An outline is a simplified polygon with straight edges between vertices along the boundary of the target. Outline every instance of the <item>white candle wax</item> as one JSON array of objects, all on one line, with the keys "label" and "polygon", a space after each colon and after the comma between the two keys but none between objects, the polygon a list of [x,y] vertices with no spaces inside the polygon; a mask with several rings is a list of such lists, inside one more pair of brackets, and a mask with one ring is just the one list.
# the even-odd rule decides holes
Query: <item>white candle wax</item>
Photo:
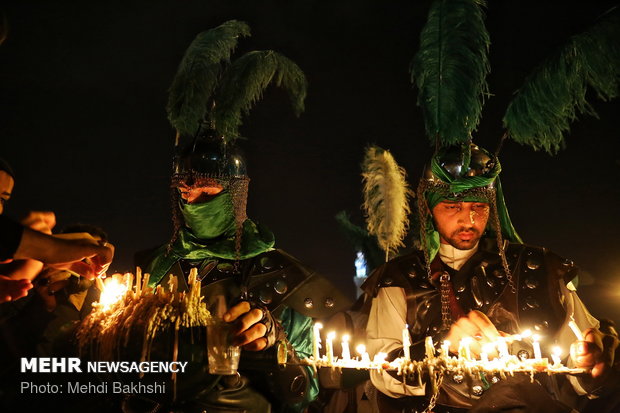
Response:
[{"label": "white candle wax", "polygon": [[449,350],[451,343],[449,340],[444,340],[442,346],[441,345],[443,357],[444,356],[447,357],[449,357]]},{"label": "white candle wax", "polygon": [[408,325],[406,324],[404,329],[402,331],[403,353],[406,360],[410,360],[410,348],[411,344],[409,331],[408,329]]},{"label": "white candle wax", "polygon": [[561,361],[560,357],[562,353],[562,349],[558,346],[554,346],[552,350],[551,356],[553,363],[553,368],[557,368],[561,367]]},{"label": "white candle wax", "polygon": [[350,336],[346,334],[342,337],[341,347],[342,345],[342,351],[341,355],[343,360],[349,361],[351,358],[350,352],[349,345]]},{"label": "white candle wax", "polygon": [[536,334],[532,336],[533,343],[534,359],[542,359],[541,350],[539,340],[540,342],[540,336]]},{"label": "white candle wax", "polygon": [[482,362],[489,362],[489,358],[488,354],[490,354],[494,349],[494,347],[492,343],[487,343],[483,345],[482,350],[480,357]]},{"label": "white candle wax", "polygon": [[314,360],[318,360],[320,358],[319,349],[321,348],[320,329],[323,327],[321,323],[315,323],[313,329],[313,356]]},{"label": "white candle wax", "polygon": [[327,334],[326,339],[326,346],[325,351],[326,349],[327,362],[330,367],[333,363],[333,341],[335,337],[336,333],[332,331]]},{"label": "white candle wax", "polygon": [[426,357],[430,359],[435,357],[435,351],[433,341],[431,336],[427,336],[425,339],[425,351]]},{"label": "white candle wax", "polygon": [[508,348],[506,341],[502,338],[500,338],[497,343],[498,350],[500,359],[509,357],[509,353]]},{"label": "white candle wax", "polygon": [[582,332],[577,325],[572,317],[571,316],[571,320],[568,323],[568,325],[576,336],[577,340],[582,341],[586,340],[585,339]]},{"label": "white candle wax", "polygon": [[462,339],[461,339],[459,343],[459,356],[464,358],[467,360],[471,360],[471,356],[470,343],[472,342],[472,338],[470,337],[466,337]]}]

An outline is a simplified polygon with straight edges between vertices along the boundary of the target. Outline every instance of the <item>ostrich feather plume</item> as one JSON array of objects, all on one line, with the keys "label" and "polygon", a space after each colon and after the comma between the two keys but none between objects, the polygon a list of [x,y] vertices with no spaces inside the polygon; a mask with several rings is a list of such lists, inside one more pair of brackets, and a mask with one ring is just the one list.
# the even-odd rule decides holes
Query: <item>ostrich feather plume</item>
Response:
[{"label": "ostrich feather plume", "polygon": [[411,212],[408,197],[413,195],[406,181],[406,174],[403,168],[398,165],[389,151],[376,146],[369,146],[366,152],[362,167],[363,187],[364,200],[363,207],[367,220],[368,233],[376,236],[380,247],[385,252],[387,261],[391,253],[395,253],[399,247],[404,246],[403,239],[407,232],[409,224],[408,216]]},{"label": "ostrich feather plume", "polygon": [[239,128],[242,122],[242,116],[248,114],[257,101],[261,99],[264,90],[271,84],[283,88],[288,92],[294,111],[297,116],[304,111],[304,103],[307,87],[307,81],[303,72],[292,60],[272,50],[249,51],[234,61],[222,76],[220,88],[216,92],[216,103],[213,117],[216,128],[227,140],[233,140],[239,137]]},{"label": "ostrich feather plume", "polygon": [[488,55],[490,40],[484,22],[483,0],[437,0],[432,3],[427,22],[420,35],[420,47],[411,64],[411,81],[419,88],[418,103],[423,112],[428,138],[433,145],[446,146],[469,142],[472,133],[479,123],[484,98],[488,93],[486,77],[490,70]]},{"label": "ostrich feather plume", "polygon": [[620,7],[616,7],[601,17],[597,23],[583,33],[573,36],[559,49],[541,64],[526,81],[509,105],[503,121],[510,136],[518,143],[529,146],[536,150],[542,149],[552,155],[564,146],[564,136],[569,130],[570,123],[581,114],[597,115],[588,101],[587,89],[591,89],[598,98],[608,101],[620,95]]},{"label": "ostrich feather plume", "polygon": [[178,132],[183,135],[192,135],[196,133],[209,108],[209,102],[218,84],[221,74],[222,66],[228,63],[240,37],[246,37],[250,35],[250,28],[245,22],[230,20],[217,27],[199,34],[190,45],[186,51],[170,88],[167,109],[169,121]]}]

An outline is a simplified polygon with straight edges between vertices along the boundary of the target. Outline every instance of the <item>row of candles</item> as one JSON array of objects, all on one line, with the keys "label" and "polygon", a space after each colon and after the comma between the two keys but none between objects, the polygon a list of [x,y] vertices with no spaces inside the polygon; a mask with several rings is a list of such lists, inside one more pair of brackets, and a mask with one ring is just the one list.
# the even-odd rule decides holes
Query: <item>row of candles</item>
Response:
[{"label": "row of candles", "polygon": [[[356,347],[359,357],[352,359],[350,349],[350,336],[346,334],[342,336],[340,358],[334,357],[334,341],[337,335],[334,331],[327,333],[325,341],[325,354],[322,358],[320,354],[321,344],[320,331],[323,327],[321,323],[315,323],[313,333],[313,360],[315,364],[319,361],[322,366],[367,368],[380,367],[385,361],[387,353],[379,353],[371,360],[365,346],[361,344]],[[501,337],[496,342],[484,344],[480,356],[480,363],[490,363],[489,354],[497,350],[500,360],[506,360],[511,357],[509,353],[508,343],[527,339],[531,341],[534,358],[528,360],[534,362],[543,360],[540,345],[541,336],[534,334],[528,329],[519,334]],[[465,337],[459,342],[458,357],[467,360],[473,360],[470,346],[473,341],[472,337]],[[410,360],[410,349],[411,343],[408,325],[402,330],[403,360]],[[563,367],[561,361],[562,350],[558,345],[552,348],[551,356],[554,369]],[[572,317],[568,324],[578,340],[583,341],[584,337]],[[436,356],[431,337],[427,337],[426,348],[426,357],[430,359]],[[448,358],[451,343],[446,339],[441,346],[441,355]]]}]

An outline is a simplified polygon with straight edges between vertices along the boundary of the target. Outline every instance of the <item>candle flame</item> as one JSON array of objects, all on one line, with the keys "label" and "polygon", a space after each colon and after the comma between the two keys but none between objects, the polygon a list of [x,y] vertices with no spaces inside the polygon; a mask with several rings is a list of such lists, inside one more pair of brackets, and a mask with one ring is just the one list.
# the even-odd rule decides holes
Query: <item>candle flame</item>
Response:
[{"label": "candle flame", "polygon": [[537,334],[533,334],[535,335],[532,335],[532,340],[535,341],[540,341],[541,337],[541,336]]},{"label": "candle flame", "polygon": [[526,338],[530,337],[531,335],[532,337],[532,331],[528,329],[524,330],[521,334],[521,337]]},{"label": "candle flame", "polygon": [[495,348],[495,345],[492,343],[487,343],[483,345],[482,350],[484,352],[488,354],[489,353],[493,352]]},{"label": "candle flame", "polygon": [[562,354],[562,349],[558,346],[554,346],[552,349],[552,354],[558,357],[560,357]]},{"label": "candle flame", "polygon": [[364,354],[366,351],[366,346],[364,344],[360,344],[356,347],[356,351],[360,354]]},{"label": "candle flame", "polygon": [[126,293],[128,288],[126,284],[120,282],[115,278],[109,278],[107,282],[104,283],[104,288],[100,296],[99,304],[103,311],[107,311],[112,305],[120,300]]},{"label": "candle flame", "polygon": [[342,336],[342,341],[345,342],[349,342],[350,340],[350,335],[346,334]]},{"label": "candle flame", "polygon": [[377,363],[381,363],[385,362],[387,355],[387,353],[381,352],[380,352],[375,355],[373,362]]},{"label": "candle flame", "polygon": [[329,340],[333,340],[336,336],[336,335],[335,331],[332,331],[327,334],[327,339]]}]

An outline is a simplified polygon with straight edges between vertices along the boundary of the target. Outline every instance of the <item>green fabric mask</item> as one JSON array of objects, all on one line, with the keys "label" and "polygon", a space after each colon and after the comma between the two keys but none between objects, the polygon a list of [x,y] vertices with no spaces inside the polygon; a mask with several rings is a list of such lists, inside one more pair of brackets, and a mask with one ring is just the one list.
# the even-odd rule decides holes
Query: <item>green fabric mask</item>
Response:
[{"label": "green fabric mask", "polygon": [[162,246],[155,252],[154,257],[147,269],[151,276],[149,286],[157,285],[175,263],[181,259],[194,260],[216,259],[237,260],[244,260],[258,255],[273,248],[275,243],[274,236],[267,228],[257,225],[248,218],[243,222],[241,230],[241,246],[238,254],[236,248],[236,228],[230,195],[224,192],[204,204],[183,205],[182,210],[187,226],[180,229],[178,235],[169,252],[167,245]]},{"label": "green fabric mask", "polygon": [[196,204],[189,204],[182,202],[179,206],[186,225],[194,236],[202,240],[206,240],[216,238],[224,234],[234,234],[235,228],[235,216],[230,193],[225,190],[207,202]]}]

